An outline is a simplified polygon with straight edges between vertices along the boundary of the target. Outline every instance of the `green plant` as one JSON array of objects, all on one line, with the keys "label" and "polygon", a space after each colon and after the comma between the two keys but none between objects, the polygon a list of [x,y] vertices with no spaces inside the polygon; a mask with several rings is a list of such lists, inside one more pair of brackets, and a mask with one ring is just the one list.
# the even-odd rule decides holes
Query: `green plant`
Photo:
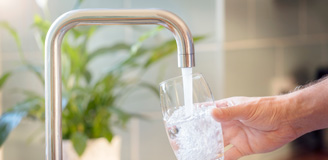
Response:
[{"label": "green plant", "polygon": [[[169,56],[176,51],[176,45],[175,40],[168,40],[154,47],[144,47],[143,43],[147,40],[157,35],[164,27],[158,27],[146,32],[133,44],[129,44],[121,42],[108,46],[103,46],[91,51],[88,47],[90,39],[95,33],[100,31],[101,27],[94,27],[81,27],[70,30],[66,35],[62,43],[62,80],[63,98],[62,129],[63,139],[67,139],[71,140],[78,155],[82,155],[85,148],[87,139],[105,137],[110,143],[114,135],[112,127],[124,127],[130,118],[135,117],[140,117],[140,115],[126,112],[121,109],[120,102],[122,97],[138,87],[144,87],[148,89],[158,95],[157,87],[140,79],[147,69],[165,57]],[[25,99],[2,114],[0,121],[0,144],[1,146],[9,134],[20,122],[22,118],[26,117],[42,121],[44,121],[44,96],[32,91],[21,90],[21,93],[25,95]],[[38,66],[30,62],[25,59],[19,38],[15,30],[6,23],[1,23],[3,27],[9,31],[13,36],[18,46],[22,64],[26,69],[34,74],[39,78],[40,82],[44,85],[43,70],[43,66]],[[106,55],[117,55],[118,52],[123,55],[121,60],[108,68],[102,76],[95,76],[90,68],[90,64]],[[51,22],[36,14],[32,27],[38,31],[38,41],[44,46],[46,34],[51,24]],[[0,88],[4,82],[13,73],[6,73],[0,80]],[[195,41],[205,38],[203,37],[196,37]],[[78,0],[77,6],[83,1]]]}]

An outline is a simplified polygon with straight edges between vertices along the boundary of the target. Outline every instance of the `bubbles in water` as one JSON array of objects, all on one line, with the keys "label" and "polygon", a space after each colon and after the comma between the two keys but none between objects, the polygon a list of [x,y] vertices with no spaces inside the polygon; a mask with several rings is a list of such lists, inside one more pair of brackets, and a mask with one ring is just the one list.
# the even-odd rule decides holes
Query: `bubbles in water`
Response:
[{"label": "bubbles in water", "polygon": [[176,110],[170,117],[166,119],[166,126],[172,147],[172,148],[176,148],[175,153],[178,160],[219,160],[223,159],[223,145],[222,132],[220,124],[213,119],[210,112],[215,106],[194,106],[194,110],[192,115],[185,113],[188,108],[183,106]]},{"label": "bubbles in water", "polygon": [[178,128],[177,129],[175,125],[174,127],[168,130],[169,137],[172,139],[175,139],[177,134],[178,134],[179,131]]}]

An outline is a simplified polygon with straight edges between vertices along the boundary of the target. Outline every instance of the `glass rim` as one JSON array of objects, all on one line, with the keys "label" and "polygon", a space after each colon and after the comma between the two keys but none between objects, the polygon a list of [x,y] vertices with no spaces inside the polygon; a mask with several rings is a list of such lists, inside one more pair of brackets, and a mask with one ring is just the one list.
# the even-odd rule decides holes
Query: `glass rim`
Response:
[{"label": "glass rim", "polygon": [[[160,86],[163,84],[167,83],[171,81],[173,81],[177,79],[182,79],[183,76],[181,75],[179,76],[173,77],[159,83]],[[192,78],[196,76],[200,76],[203,77],[203,75],[201,73],[197,72],[195,73],[190,74],[192,75]]]}]

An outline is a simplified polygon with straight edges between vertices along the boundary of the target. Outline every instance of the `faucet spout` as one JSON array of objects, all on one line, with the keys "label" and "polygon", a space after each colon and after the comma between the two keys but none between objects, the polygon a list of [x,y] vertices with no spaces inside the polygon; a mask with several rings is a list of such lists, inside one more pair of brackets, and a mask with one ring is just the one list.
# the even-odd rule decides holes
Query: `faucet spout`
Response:
[{"label": "faucet spout", "polygon": [[46,120],[45,118],[46,130],[46,160],[62,160],[62,141],[61,118],[62,105],[61,78],[61,43],[64,36],[67,31],[76,26],[85,25],[161,25],[163,26],[172,32],[176,40],[178,52],[178,67],[187,68],[195,66],[194,51],[193,38],[187,26],[179,17],[172,13],[167,11],[154,9],[134,10],[120,10],[98,9],[84,9],[80,10],[76,10],[68,12],[59,17],[51,26],[47,34],[45,45],[45,112]]}]

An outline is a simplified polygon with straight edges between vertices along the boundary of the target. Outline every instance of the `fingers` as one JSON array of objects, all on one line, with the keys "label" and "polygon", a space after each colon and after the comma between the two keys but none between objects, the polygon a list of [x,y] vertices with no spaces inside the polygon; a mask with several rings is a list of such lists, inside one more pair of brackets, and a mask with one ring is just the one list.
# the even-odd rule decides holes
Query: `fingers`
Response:
[{"label": "fingers", "polygon": [[227,122],[221,123],[222,129],[222,133],[224,144],[224,146],[226,146],[230,144],[231,144],[231,140],[236,137],[237,137],[240,130],[239,123],[241,122],[233,121],[231,122]]},{"label": "fingers", "polygon": [[229,97],[231,98],[222,99],[215,102],[217,107],[219,108],[220,107],[228,107],[237,105],[243,103],[247,102],[254,99],[253,97]]},{"label": "fingers", "polygon": [[244,106],[234,106],[236,107],[222,108],[214,108],[212,111],[212,115],[215,120],[219,122],[225,122],[233,120],[244,120],[248,118],[249,114],[249,110]]},{"label": "fingers", "polygon": [[217,108],[224,107],[229,107],[228,101],[225,99],[221,99],[223,100],[219,100],[215,102]]},{"label": "fingers", "polygon": [[243,156],[245,156],[234,146],[232,147],[228,150],[224,152],[224,159],[227,160],[237,160]]},{"label": "fingers", "polygon": [[215,102],[217,107],[219,108],[222,107],[229,107],[252,101],[256,99],[258,99],[258,97],[244,97],[240,96],[238,97],[232,97],[219,100]]},{"label": "fingers", "polygon": [[[224,145],[225,147],[229,145],[229,144],[233,144],[234,137],[236,137],[239,132],[241,122],[237,120],[245,120],[249,119],[252,114],[253,106],[251,102],[257,98],[239,97],[233,97],[231,98],[224,99],[222,100],[216,101],[216,106],[218,107],[212,110],[212,115],[214,119],[222,124],[223,132]],[[224,154],[225,160],[236,160],[240,158],[245,155],[239,150],[234,146],[224,152]]]},{"label": "fingers", "polygon": [[231,139],[232,138],[234,137],[230,136],[233,134],[227,134],[225,133],[229,133],[224,131],[223,132],[223,136],[222,134],[223,137],[224,147],[228,146],[228,145],[232,143],[230,143]]},{"label": "fingers", "polygon": [[252,104],[251,101],[258,99],[254,97],[230,97],[232,98],[228,98],[220,100],[215,102],[217,107],[217,109],[213,109],[212,114],[215,120],[219,121],[220,122],[224,122],[234,120],[243,120],[247,119],[251,110],[252,110],[251,105]]}]

